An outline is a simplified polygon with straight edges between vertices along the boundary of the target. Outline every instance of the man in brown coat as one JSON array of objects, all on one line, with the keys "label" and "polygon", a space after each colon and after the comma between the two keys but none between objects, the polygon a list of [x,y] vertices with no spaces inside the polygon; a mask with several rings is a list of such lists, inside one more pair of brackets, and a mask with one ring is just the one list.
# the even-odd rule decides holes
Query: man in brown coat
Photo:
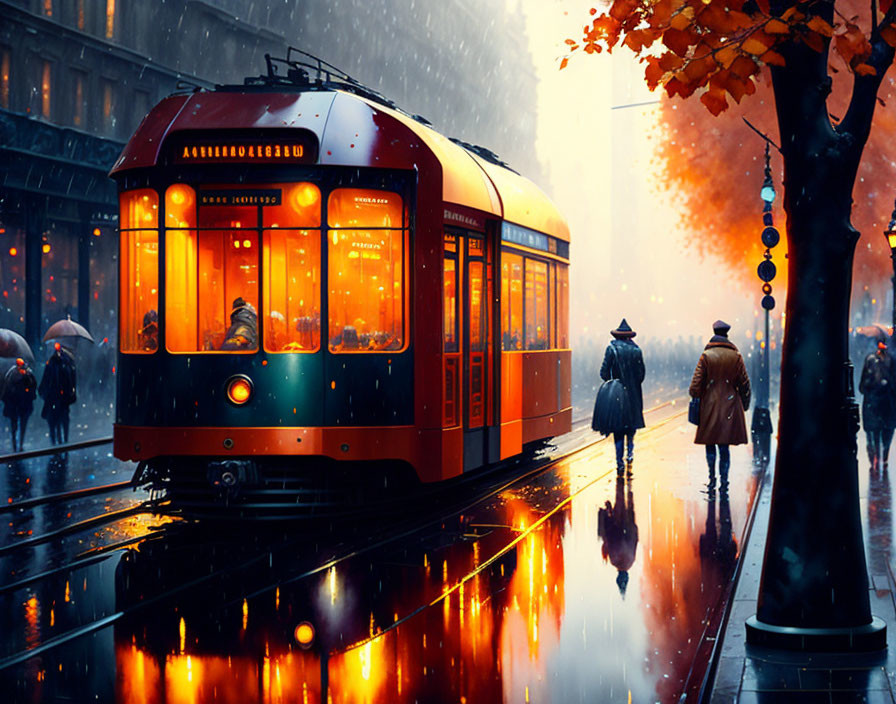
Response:
[{"label": "man in brown coat", "polygon": [[689,390],[689,396],[700,399],[700,421],[697,428],[695,444],[705,444],[711,484],[715,484],[715,471],[716,445],[718,445],[720,458],[719,469],[722,483],[727,484],[727,472],[730,465],[729,445],[745,444],[748,438],[744,412],[749,406],[751,395],[750,383],[743,360],[735,345],[727,338],[730,325],[718,319],[713,325],[714,334],[702,354],[695,370]]}]

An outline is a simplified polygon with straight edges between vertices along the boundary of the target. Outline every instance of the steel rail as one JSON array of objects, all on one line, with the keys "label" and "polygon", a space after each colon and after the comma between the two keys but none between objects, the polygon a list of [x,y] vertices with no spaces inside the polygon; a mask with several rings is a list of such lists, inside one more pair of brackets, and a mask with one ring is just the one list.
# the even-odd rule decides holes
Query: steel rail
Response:
[{"label": "steel rail", "polygon": [[44,495],[19,501],[11,501],[6,504],[0,504],[0,513],[22,510],[42,505],[65,501],[70,499],[75,500],[103,493],[114,493],[128,488],[137,489],[138,485],[129,480],[128,481],[98,486],[88,487],[70,491]]},{"label": "steel rail", "polygon": [[0,455],[0,463],[5,463],[18,461],[47,455],[64,453],[111,443],[114,439],[111,436],[69,443],[56,446],[23,452]]},{"label": "steel rail", "polygon": [[0,547],[0,556],[31,547],[76,533],[82,532],[98,525],[112,522],[136,514],[148,512],[155,505],[146,501],[134,506],[99,515],[70,524],[56,530]]}]

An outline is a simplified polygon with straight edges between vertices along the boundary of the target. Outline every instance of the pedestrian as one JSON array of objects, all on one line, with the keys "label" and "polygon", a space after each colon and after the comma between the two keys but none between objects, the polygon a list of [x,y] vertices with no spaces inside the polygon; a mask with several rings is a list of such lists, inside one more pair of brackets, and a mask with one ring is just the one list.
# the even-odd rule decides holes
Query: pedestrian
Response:
[{"label": "pedestrian", "polygon": [[37,386],[36,380],[31,369],[22,358],[16,358],[16,365],[8,370],[4,377],[3,384],[2,400],[4,405],[3,415],[9,419],[12,439],[12,449],[13,453],[22,451],[27,423],[33,411],[33,403],[36,396]]},{"label": "pedestrian", "polygon": [[76,401],[77,378],[74,359],[71,353],[57,342],[54,346],[54,352],[46,363],[43,375],[37,391],[44,401],[41,416],[49,423],[51,444],[67,443],[69,435],[69,406]]},{"label": "pedestrian", "polygon": [[694,443],[706,445],[706,457],[709,468],[711,486],[715,485],[715,462],[717,445],[719,458],[719,472],[723,488],[727,485],[727,475],[730,464],[729,446],[747,443],[745,411],[749,406],[751,395],[750,383],[743,359],[736,347],[727,337],[731,326],[718,319],[713,325],[714,334],[701,355],[692,378],[689,390],[690,397],[700,399],[699,420]]},{"label": "pedestrian", "polygon": [[878,341],[877,350],[865,357],[859,388],[863,395],[862,412],[862,422],[866,434],[868,455],[872,470],[877,470],[882,461],[884,470],[888,468],[888,455],[896,421],[896,365],[884,341]]},{"label": "pedestrian", "polygon": [[[621,382],[624,392],[619,403],[615,403],[604,415],[606,422],[600,430],[606,434],[612,432],[615,445],[617,474],[621,475],[627,467],[622,458],[624,449],[629,472],[633,463],[634,437],[636,430],[645,427],[643,412],[642,383],[645,377],[645,367],[641,350],[633,340],[636,334],[623,317],[619,327],[610,333],[615,339],[607,346],[599,375],[605,382],[615,378]],[[625,441],[628,447],[623,447]]]}]

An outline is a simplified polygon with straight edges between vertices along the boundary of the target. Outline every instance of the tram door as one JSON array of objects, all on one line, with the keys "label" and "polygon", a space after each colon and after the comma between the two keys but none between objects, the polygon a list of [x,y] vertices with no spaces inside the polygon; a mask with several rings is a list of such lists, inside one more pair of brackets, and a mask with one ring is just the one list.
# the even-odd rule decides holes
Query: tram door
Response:
[{"label": "tram door", "polygon": [[494,403],[491,392],[494,378],[493,367],[495,356],[491,348],[494,342],[492,332],[493,266],[489,248],[484,236],[468,233],[458,239],[463,257],[463,333],[462,338],[464,457],[464,469],[477,467],[490,461],[489,443],[489,425],[493,425],[492,419]]}]

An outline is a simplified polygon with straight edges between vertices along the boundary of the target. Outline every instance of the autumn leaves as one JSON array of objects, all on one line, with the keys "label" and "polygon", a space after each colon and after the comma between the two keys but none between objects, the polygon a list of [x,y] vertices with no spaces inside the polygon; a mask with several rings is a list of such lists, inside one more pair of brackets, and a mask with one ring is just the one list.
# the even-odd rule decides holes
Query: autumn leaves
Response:
[{"label": "autumn leaves", "polygon": [[[729,96],[737,102],[756,91],[754,77],[763,65],[786,66],[786,46],[803,44],[820,53],[830,43],[852,72],[861,75],[874,75],[877,71],[867,62],[872,52],[872,45],[855,17],[849,19],[833,11],[833,2],[818,0],[795,4],[778,16],[771,16],[767,0],[614,0],[607,13],[601,14],[592,9],[593,22],[585,26],[581,40],[566,39],[571,52],[581,49],[588,54],[609,50],[620,43],[643,58],[648,86],[653,89],[662,84],[670,96],[688,97],[701,90],[700,101],[716,116],[727,108]],[[872,30],[891,46],[896,46],[896,29],[892,27],[893,11],[888,11]],[[876,14],[889,10],[892,0],[885,0]],[[566,56],[561,62],[561,70],[569,63]]]}]

